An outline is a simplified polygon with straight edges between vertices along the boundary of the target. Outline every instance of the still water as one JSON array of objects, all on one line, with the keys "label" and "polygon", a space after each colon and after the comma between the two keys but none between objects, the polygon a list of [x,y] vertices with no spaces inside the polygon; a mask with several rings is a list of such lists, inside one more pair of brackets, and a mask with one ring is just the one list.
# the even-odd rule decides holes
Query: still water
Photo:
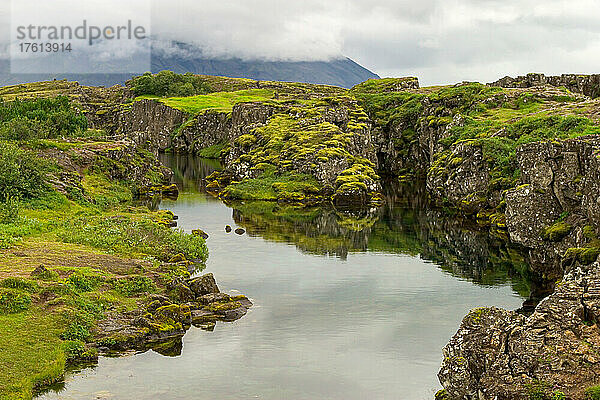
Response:
[{"label": "still water", "polygon": [[[381,209],[351,212],[320,208],[296,209],[271,203],[239,203],[226,205],[203,192],[201,179],[218,167],[217,163],[190,157],[164,156],[164,162],[174,169],[181,194],[177,201],[164,200],[159,207],[171,210],[180,217],[179,226],[187,231],[200,227],[207,232],[210,255],[205,272],[213,272],[222,292],[247,294],[256,304],[245,317],[235,323],[218,323],[213,333],[192,327],[183,339],[183,351],[177,357],[165,357],[153,351],[117,358],[100,358],[97,366],[68,374],[63,389],[44,394],[40,399],[351,399],[432,399],[439,386],[436,376],[441,360],[441,349],[457,329],[462,319],[471,308],[491,305],[512,309],[519,309],[528,293],[528,286],[516,271],[524,266],[520,255],[484,233],[465,227],[463,223],[424,206],[417,187],[388,193],[388,204]],[[243,236],[225,232],[226,225],[247,230]]]}]

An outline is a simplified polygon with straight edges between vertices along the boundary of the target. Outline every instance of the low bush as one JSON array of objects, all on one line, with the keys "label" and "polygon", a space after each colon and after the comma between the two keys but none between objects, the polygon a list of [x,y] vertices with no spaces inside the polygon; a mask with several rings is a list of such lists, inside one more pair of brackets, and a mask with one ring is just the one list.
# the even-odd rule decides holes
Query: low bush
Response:
[{"label": "low bush", "polygon": [[28,100],[16,100],[9,102],[0,101],[0,138],[7,140],[16,140],[47,139],[80,135],[87,130],[87,120],[85,116],[73,108],[68,98],[64,96],[59,96],[55,98]]},{"label": "low bush", "polygon": [[83,244],[123,255],[147,255],[165,261],[180,253],[184,254],[187,259],[205,261],[208,256],[208,250],[205,241],[200,237],[187,234],[180,230],[174,230],[159,224],[151,220],[147,216],[115,215],[117,216],[101,217],[97,216],[76,218],[66,222],[60,231],[60,235],[65,242]]},{"label": "low bush", "polygon": [[23,291],[33,293],[38,290],[38,286],[36,282],[19,278],[11,278],[13,277],[4,279],[0,283],[0,287],[20,290]]},{"label": "low bush", "polygon": [[177,74],[171,71],[162,71],[156,74],[146,73],[141,76],[135,77],[128,83],[137,96],[146,95],[165,97],[185,97],[210,93],[211,89],[204,79],[200,76],[189,73],[183,74]]},{"label": "low bush", "polygon": [[0,289],[0,314],[10,314],[22,312],[27,310],[31,304],[31,298],[28,294],[18,290],[12,289]]},{"label": "low bush", "polygon": [[0,224],[4,225],[12,223],[17,221],[19,216],[20,206],[19,202],[15,197],[7,196],[4,201],[0,202]]},{"label": "low bush", "polygon": [[134,296],[142,293],[153,292],[157,289],[155,284],[153,280],[147,277],[143,276],[131,276],[126,278],[120,279],[115,279],[113,282],[113,286],[117,291],[126,296]]},{"label": "low bush", "polygon": [[[49,189],[45,180],[49,165],[45,161],[40,159],[32,152],[21,149],[17,146],[11,143],[0,141],[0,199],[7,201],[14,201],[9,199],[19,198],[24,199],[37,197]],[[9,206],[12,210],[14,217],[14,204]]]}]

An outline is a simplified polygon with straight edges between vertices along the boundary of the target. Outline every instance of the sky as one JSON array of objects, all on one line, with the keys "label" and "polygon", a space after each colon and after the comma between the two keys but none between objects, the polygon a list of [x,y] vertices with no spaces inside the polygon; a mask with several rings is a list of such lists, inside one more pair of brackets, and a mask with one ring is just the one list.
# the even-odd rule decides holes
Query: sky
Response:
[{"label": "sky", "polygon": [[[152,34],[157,37],[195,43],[201,46],[206,54],[221,57],[233,56],[249,59],[288,60],[324,60],[347,56],[382,76],[417,76],[423,85],[461,82],[465,80],[487,82],[509,75],[513,76],[530,72],[540,72],[548,74],[600,72],[600,0],[501,0],[219,0],[150,0],[152,4]],[[0,22],[5,26],[10,17],[10,0],[0,0]],[[103,1],[86,1],[94,13],[102,13]],[[9,35],[2,33],[0,43],[5,42]]]}]

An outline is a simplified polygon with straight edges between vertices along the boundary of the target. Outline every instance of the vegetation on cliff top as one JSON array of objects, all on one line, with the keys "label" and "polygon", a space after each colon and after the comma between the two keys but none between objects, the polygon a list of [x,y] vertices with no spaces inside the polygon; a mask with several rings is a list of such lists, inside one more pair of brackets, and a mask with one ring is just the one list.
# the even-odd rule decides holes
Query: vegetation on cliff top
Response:
[{"label": "vegetation on cliff top", "polygon": [[[231,92],[221,92],[185,97],[172,97],[158,98],[159,101],[168,106],[185,112],[189,114],[194,115],[206,110],[212,110],[222,112],[230,112],[235,104],[244,102],[267,101],[273,98],[273,92],[268,89],[250,89]],[[153,98],[146,96],[142,96],[142,98]]]},{"label": "vegetation on cliff top", "polygon": [[132,78],[128,83],[135,95],[140,96],[146,95],[164,97],[175,97],[192,96],[210,93],[212,90],[209,84],[201,76],[190,73],[182,74],[177,74],[170,71],[162,71],[154,75],[149,72],[137,77]]},{"label": "vegetation on cliff top", "polygon": [[81,136],[87,129],[87,120],[85,116],[73,108],[72,104],[66,96],[47,99],[23,100],[16,99],[7,103],[0,97],[0,139],[9,140],[22,140],[41,139],[76,136]]}]

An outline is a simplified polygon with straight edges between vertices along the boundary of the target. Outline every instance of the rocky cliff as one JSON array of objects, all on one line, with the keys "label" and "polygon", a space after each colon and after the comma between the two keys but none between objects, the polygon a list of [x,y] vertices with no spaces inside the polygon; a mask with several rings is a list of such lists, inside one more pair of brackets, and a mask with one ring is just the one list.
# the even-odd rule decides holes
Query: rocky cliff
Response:
[{"label": "rocky cliff", "polygon": [[590,97],[595,98],[600,96],[600,74],[587,75],[565,74],[558,76],[547,76],[537,73],[533,73],[523,76],[512,78],[507,76],[489,84],[491,86],[497,86],[507,88],[525,88],[548,85],[556,87],[563,87],[574,93],[580,93]]},{"label": "rocky cliff", "polygon": [[541,302],[529,318],[514,312],[494,308],[473,310],[463,321],[459,330],[444,350],[444,360],[439,375],[440,381],[446,390],[449,399],[588,399],[587,395],[599,382],[598,372],[600,368],[600,335],[597,324],[600,316],[600,263],[596,262],[588,267],[574,269],[557,285],[556,292]]}]

